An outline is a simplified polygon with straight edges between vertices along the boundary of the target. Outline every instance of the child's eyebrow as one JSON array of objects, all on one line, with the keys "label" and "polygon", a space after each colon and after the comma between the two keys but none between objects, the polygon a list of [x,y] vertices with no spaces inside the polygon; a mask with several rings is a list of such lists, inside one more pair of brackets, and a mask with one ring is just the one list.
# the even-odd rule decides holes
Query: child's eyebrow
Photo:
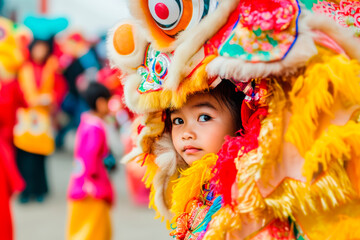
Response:
[{"label": "child's eyebrow", "polygon": [[216,110],[218,109],[209,102],[201,102],[197,104],[196,104],[190,107],[193,108],[200,108],[205,107],[210,108]]},{"label": "child's eyebrow", "polygon": [[170,111],[170,115],[173,114],[175,114],[179,112],[179,109],[175,109]]},{"label": "child's eyebrow", "polygon": [[[200,108],[205,107],[210,108],[216,110],[218,109],[209,102],[201,102],[197,104],[196,104],[190,107],[193,108]],[[175,109],[170,111],[170,115],[173,114],[175,114],[179,112],[181,110],[179,109]]]}]

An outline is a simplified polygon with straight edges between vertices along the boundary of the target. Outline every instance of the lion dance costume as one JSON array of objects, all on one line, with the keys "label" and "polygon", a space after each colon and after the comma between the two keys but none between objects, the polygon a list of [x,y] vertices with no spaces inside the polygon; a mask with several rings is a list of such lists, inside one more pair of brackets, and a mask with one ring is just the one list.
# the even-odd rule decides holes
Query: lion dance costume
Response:
[{"label": "lion dance costume", "polygon": [[[110,32],[108,42],[110,60],[113,66],[128,74],[123,80],[126,105],[133,111],[142,115],[138,125],[137,145],[123,160],[137,160],[147,167],[146,183],[151,189],[150,204],[157,212],[159,217],[167,219],[172,230],[171,235],[178,239],[360,239],[360,162],[360,117],[360,47],[360,2],[353,0],[330,1],[312,0],[133,0],[128,3],[135,20],[124,20]],[[218,153],[208,154],[187,168],[182,167],[168,135],[164,130],[164,109],[182,107],[188,95],[207,89],[219,80],[232,81],[245,95],[241,113],[243,125],[241,136],[228,137]]]}]

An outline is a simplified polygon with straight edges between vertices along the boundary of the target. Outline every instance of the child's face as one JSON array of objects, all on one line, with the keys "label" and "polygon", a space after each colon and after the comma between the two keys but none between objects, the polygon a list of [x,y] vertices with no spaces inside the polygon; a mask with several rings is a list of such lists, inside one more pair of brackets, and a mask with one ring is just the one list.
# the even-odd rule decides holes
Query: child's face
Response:
[{"label": "child's face", "polygon": [[96,110],[98,114],[102,117],[107,117],[105,116],[109,113],[108,100],[104,98],[98,98],[96,101]]},{"label": "child's face", "polygon": [[49,47],[47,43],[40,41],[36,43],[35,44],[31,52],[31,56],[33,60],[37,63],[43,63],[49,50]]},{"label": "child's face", "polygon": [[207,93],[202,94],[197,94],[189,98],[186,104],[180,109],[176,110],[171,113],[172,131],[172,140],[176,150],[181,156],[187,164],[191,165],[194,161],[199,159],[207,153],[217,153],[220,149],[224,141],[224,137],[227,135],[234,135],[237,130],[235,126],[236,126],[229,110],[224,104],[220,104],[214,97]]}]

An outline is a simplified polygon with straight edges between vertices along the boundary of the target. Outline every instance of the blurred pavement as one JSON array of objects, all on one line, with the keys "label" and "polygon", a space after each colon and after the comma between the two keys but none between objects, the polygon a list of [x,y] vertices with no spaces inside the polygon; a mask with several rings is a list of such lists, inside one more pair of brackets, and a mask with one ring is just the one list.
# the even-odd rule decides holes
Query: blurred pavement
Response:
[{"label": "blurred pavement", "polygon": [[[13,199],[13,217],[15,232],[15,240],[65,240],[65,231],[67,212],[66,192],[70,174],[72,167],[72,154],[68,152],[61,152],[54,153],[47,161],[47,165],[50,193],[43,203],[39,203],[32,201],[26,205],[22,205],[18,203],[16,198]],[[118,169],[112,176],[112,181],[117,194],[116,205],[113,209],[112,213],[113,233],[113,240],[140,240],[144,239],[155,240],[166,240],[173,239],[169,236],[169,232],[166,228],[166,224],[158,219],[154,219],[155,214],[153,210],[148,209],[147,206],[143,207],[134,206],[131,201],[127,193],[124,170],[124,165],[119,164]]]}]

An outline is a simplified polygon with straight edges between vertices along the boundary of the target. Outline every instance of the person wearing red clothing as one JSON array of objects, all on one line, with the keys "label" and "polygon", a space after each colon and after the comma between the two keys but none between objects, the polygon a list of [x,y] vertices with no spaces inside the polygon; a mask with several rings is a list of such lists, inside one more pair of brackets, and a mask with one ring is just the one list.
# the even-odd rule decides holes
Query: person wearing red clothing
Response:
[{"label": "person wearing red clothing", "polygon": [[0,107],[1,111],[0,116],[0,217],[0,239],[5,240],[13,240],[13,228],[10,202],[12,195],[16,192],[24,190],[25,184],[16,166],[14,153],[13,138],[13,130],[16,119],[16,112],[17,108],[22,107],[26,105],[25,101],[16,79],[16,72],[24,59],[24,54],[21,50],[22,46],[17,40],[17,38],[26,37],[26,31],[20,33],[15,31],[20,28],[15,29],[13,24],[10,20],[0,17],[0,29],[2,34],[0,41]]},{"label": "person wearing red clothing", "polygon": [[16,166],[14,153],[13,140],[13,128],[15,124],[16,112],[17,108],[26,104],[19,88],[17,80],[10,80],[0,79],[0,109],[2,109],[0,116],[0,213],[1,211],[0,225],[1,239],[8,240],[13,239],[12,221],[10,205],[10,199],[14,192],[19,192],[23,190],[25,186],[25,184]]}]

